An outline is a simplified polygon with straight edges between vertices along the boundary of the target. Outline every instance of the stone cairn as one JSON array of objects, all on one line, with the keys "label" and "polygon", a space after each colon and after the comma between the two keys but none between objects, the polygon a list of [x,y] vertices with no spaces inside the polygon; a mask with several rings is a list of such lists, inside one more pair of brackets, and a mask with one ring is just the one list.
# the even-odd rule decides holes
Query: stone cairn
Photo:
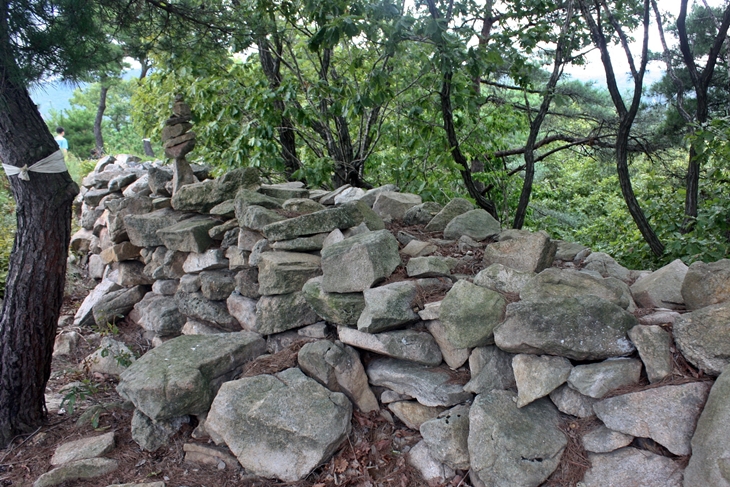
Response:
[{"label": "stone cairn", "polygon": [[192,168],[185,158],[186,154],[194,149],[196,142],[196,136],[195,132],[191,131],[192,125],[190,122],[192,118],[190,108],[182,99],[181,95],[177,95],[173,105],[173,115],[165,121],[165,127],[162,132],[162,140],[165,153],[166,156],[174,159],[173,173],[173,195],[183,186],[195,182]]}]

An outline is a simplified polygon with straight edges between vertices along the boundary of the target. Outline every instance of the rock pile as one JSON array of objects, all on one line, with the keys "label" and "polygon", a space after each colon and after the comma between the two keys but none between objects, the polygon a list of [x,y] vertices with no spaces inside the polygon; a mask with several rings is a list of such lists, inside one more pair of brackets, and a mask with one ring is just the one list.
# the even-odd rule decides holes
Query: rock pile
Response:
[{"label": "rock pile", "polygon": [[[289,481],[301,479],[333,454],[349,433],[353,407],[365,412],[387,409],[424,438],[407,456],[429,482],[446,482],[459,470],[476,486],[539,486],[555,471],[569,442],[562,429],[566,420],[596,416],[602,424],[581,438],[591,465],[582,482],[585,487],[608,485],[678,486],[730,486],[730,429],[726,366],[730,358],[730,293],[727,286],[730,260],[686,266],[678,260],[654,272],[629,271],[607,255],[576,245],[552,240],[546,232],[505,230],[486,212],[459,198],[442,207],[388,186],[367,191],[343,186],[332,192],[305,189],[300,183],[262,185],[254,168],[237,169],[217,179],[207,179],[206,169],[192,166],[198,181],[169,191],[173,174],[158,163],[122,164],[109,159],[85,179],[80,229],[71,244],[99,283],[74,316],[76,326],[103,325],[119,316],[128,316],[143,328],[156,347],[121,371],[118,392],[134,404],[133,437],[143,449],[155,450],[193,415],[199,423],[196,433],[227,447],[249,473]],[[298,367],[241,379],[241,371],[251,360],[303,339],[309,342],[299,350]],[[693,378],[678,368],[679,352],[698,371]],[[681,458],[690,455],[689,466],[683,471]]]}]

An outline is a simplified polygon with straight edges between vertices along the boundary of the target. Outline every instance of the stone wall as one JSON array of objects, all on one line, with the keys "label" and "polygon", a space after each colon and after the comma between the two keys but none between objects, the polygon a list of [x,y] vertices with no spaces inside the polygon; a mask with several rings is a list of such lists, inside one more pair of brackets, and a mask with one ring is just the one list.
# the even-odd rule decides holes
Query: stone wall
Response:
[{"label": "stone wall", "polygon": [[[590,464],[582,485],[730,486],[730,409],[723,371],[730,358],[730,260],[686,266],[678,260],[654,272],[627,270],[609,256],[575,244],[553,241],[546,232],[504,230],[488,213],[459,198],[442,206],[388,186],[366,191],[345,186],[332,192],[305,189],[300,183],[262,184],[254,168],[242,168],[210,180],[206,168],[193,167],[197,183],[184,186],[171,196],[172,172],[167,166],[120,157],[101,159],[86,180],[79,200],[81,229],[72,238],[72,251],[98,283],[75,315],[75,326],[103,325],[125,315],[139,325],[156,347],[120,372],[119,393],[134,404],[133,436],[143,449],[155,450],[192,415],[201,423],[198,432],[229,448],[249,473],[289,481],[300,479],[332,455],[349,433],[352,410],[389,411],[411,428],[419,430],[423,440],[408,452],[409,461],[431,482],[444,482],[469,470],[472,486],[538,486],[555,471],[569,442],[564,430],[571,421],[596,416],[601,424],[585,433],[581,440]],[[239,378],[246,362],[306,340],[298,355],[299,367],[268,375]]]}]

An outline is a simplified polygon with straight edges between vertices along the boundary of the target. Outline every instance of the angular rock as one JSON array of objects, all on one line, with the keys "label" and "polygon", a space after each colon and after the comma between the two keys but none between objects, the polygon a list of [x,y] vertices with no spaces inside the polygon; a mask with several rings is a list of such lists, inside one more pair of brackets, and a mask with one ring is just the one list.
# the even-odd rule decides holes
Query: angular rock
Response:
[{"label": "angular rock", "polygon": [[645,367],[648,379],[652,383],[659,381],[671,374],[673,369],[673,360],[671,350],[671,337],[667,331],[660,327],[655,325],[648,326],[638,325],[628,331],[628,335],[638,352]]},{"label": "angular rock", "polygon": [[548,394],[565,382],[571,374],[572,366],[569,360],[562,357],[540,356],[529,354],[518,354],[512,360],[512,366],[518,391],[517,407],[521,408]]},{"label": "angular rock", "polygon": [[357,201],[365,195],[365,190],[355,187],[349,187],[336,195],[334,201],[335,205],[343,204],[348,202]]},{"label": "angular rock", "polygon": [[186,253],[169,250],[164,247],[158,247],[154,252],[151,259],[145,267],[144,274],[153,279],[180,279],[185,273],[184,269],[184,264],[188,256]]},{"label": "angular rock", "polygon": [[383,192],[396,192],[400,189],[395,185],[391,184],[387,184],[382,186],[368,190],[365,194],[360,200],[372,208],[379,194]]},{"label": "angular rock", "polygon": [[638,305],[644,308],[659,308],[684,309],[684,301],[682,295],[682,285],[689,268],[680,260],[678,259],[635,282],[631,287],[632,294]]},{"label": "angular rock", "polygon": [[219,301],[226,300],[235,289],[234,273],[226,270],[218,270],[214,271],[204,271],[200,273],[200,288],[201,292],[206,299],[214,301]]},{"label": "angular rock", "polygon": [[300,182],[286,182],[288,183],[276,184],[262,184],[259,190],[262,194],[278,199],[285,200],[295,198],[307,198],[309,195],[309,190],[302,188],[303,184]]},{"label": "angular rock", "polygon": [[551,392],[549,396],[552,401],[561,412],[581,418],[585,418],[594,416],[593,406],[598,400],[584,395],[571,388],[566,384]]},{"label": "angular rock", "polygon": [[552,241],[547,233],[543,231],[535,233],[521,230],[506,230],[499,235],[499,241],[488,245],[484,251],[484,265],[488,266],[495,263],[499,263],[517,270],[527,272],[539,272],[552,265],[557,247],[556,243]]},{"label": "angular rock", "polygon": [[119,262],[127,260],[137,259],[140,254],[140,248],[134,245],[130,242],[122,242],[106,249],[101,252],[100,256],[104,264],[109,264],[113,262]]},{"label": "angular rock", "polygon": [[210,209],[209,214],[215,216],[219,216],[227,219],[228,218],[235,217],[235,200],[227,200]]},{"label": "angular rock", "polygon": [[450,276],[450,268],[449,264],[445,258],[438,256],[432,256],[430,257],[415,257],[410,259],[406,267],[406,270],[409,277],[429,277]]},{"label": "angular rock", "polygon": [[469,424],[469,405],[459,405],[441,414],[438,418],[424,422],[420,427],[420,431],[431,454],[435,459],[455,469],[468,470],[470,465],[468,446]]},{"label": "angular rock", "polygon": [[115,376],[121,375],[136,359],[134,353],[129,349],[125,343],[115,340],[108,336],[103,337],[97,350],[84,359],[84,367],[88,367],[89,371],[93,373],[98,373]]},{"label": "angular rock", "polygon": [[425,481],[430,484],[440,485],[446,483],[449,479],[454,477],[455,473],[451,468],[439,462],[432,457],[428,448],[422,439],[407,453],[407,460],[408,464],[417,470]]},{"label": "angular rock", "polygon": [[265,342],[258,334],[243,331],[235,333],[208,335],[182,336],[168,341],[145,354],[122,374],[117,390],[122,397],[133,402],[136,408],[153,420],[171,419],[185,415],[206,413],[220,385],[238,374],[246,363],[265,352]]},{"label": "angular rock", "polygon": [[519,294],[525,286],[536,274],[532,272],[525,272],[516,270],[501,264],[493,264],[478,273],[473,280],[474,284],[502,293],[515,293]]},{"label": "angular rock", "polygon": [[226,305],[229,313],[238,321],[242,329],[249,331],[253,331],[255,329],[256,319],[256,308],[257,300],[246,297],[236,292],[232,292],[226,300]]},{"label": "angular rock", "polygon": [[424,406],[416,401],[404,400],[389,403],[388,409],[394,413],[408,428],[418,431],[423,423],[436,418],[446,408],[440,407],[434,407]]},{"label": "angular rock", "polygon": [[98,326],[103,326],[109,323],[115,323],[130,312],[138,302],[140,302],[148,291],[150,287],[144,286],[136,286],[131,288],[123,288],[109,293],[105,295],[93,306],[92,310],[94,321]]},{"label": "angular rock", "polygon": [[554,298],[539,302],[522,301],[508,305],[505,321],[494,332],[494,339],[497,346],[506,351],[514,353],[530,353],[555,355],[577,360],[599,360],[611,357],[627,355],[635,349],[626,336],[627,331],[637,324],[636,318],[618,306],[599,298],[591,296],[579,296],[575,298]]},{"label": "angular rock", "polygon": [[615,278],[600,278],[572,269],[565,269],[549,268],[541,272],[527,283],[520,292],[520,298],[524,300],[538,301],[553,297],[575,297],[579,295],[597,296],[630,311],[633,306],[631,291],[625,283]]},{"label": "angular rock", "polygon": [[567,444],[567,440],[558,427],[559,413],[549,401],[544,398],[518,409],[514,401],[516,395],[510,391],[494,391],[478,395],[470,409],[468,445],[472,470],[484,484],[493,487],[537,487],[554,471]]},{"label": "angular rock", "polygon": [[557,241],[558,248],[556,253],[555,260],[569,262],[586,256],[590,253],[590,249],[583,245],[577,243],[562,241]]},{"label": "angular rock", "polygon": [[321,340],[305,344],[298,353],[298,365],[308,375],[332,391],[337,392],[343,392],[355,405],[362,412],[369,412],[379,410],[378,402],[369,386],[366,373],[356,350],[348,346],[326,340]]},{"label": "angular rock", "polygon": [[287,482],[296,481],[304,477],[333,454],[350,432],[351,404],[343,394],[330,392],[297,369],[288,369],[273,376],[265,375],[242,379],[224,384],[212,405],[206,421],[206,428],[220,435],[245,469],[257,475],[268,477],[275,477]]},{"label": "angular rock", "polygon": [[444,238],[449,239],[457,240],[463,236],[467,236],[476,241],[481,241],[500,233],[500,224],[486,211],[482,209],[475,209],[456,216],[449,222],[444,230]]},{"label": "angular rock", "polygon": [[262,252],[258,265],[259,273],[259,293],[265,295],[286,294],[301,291],[302,287],[308,280],[321,274],[320,257],[315,255],[298,252],[274,252]]},{"label": "angular rock", "polygon": [[239,271],[245,269],[249,267],[248,260],[251,253],[234,246],[230,247],[225,250],[225,257],[229,262],[229,270],[234,271]]},{"label": "angular rock", "polygon": [[709,375],[718,376],[730,362],[730,314],[730,302],[715,304],[683,315],[676,321],[673,327],[674,338],[677,346],[688,361]]},{"label": "angular rock", "polygon": [[442,356],[439,348],[432,336],[428,333],[420,332],[413,330],[401,330],[385,332],[376,334],[366,333],[351,328],[339,327],[338,334],[340,341],[348,345],[398,359],[407,360],[425,365],[436,366],[442,362]]},{"label": "angular rock", "polygon": [[33,484],[33,487],[49,487],[58,485],[65,482],[88,479],[99,477],[115,471],[118,467],[118,463],[116,460],[104,458],[93,458],[89,459],[79,460],[61,466],[41,475]]},{"label": "angular rock", "polygon": [[349,326],[355,326],[365,307],[365,299],[363,293],[327,293],[322,290],[322,276],[318,276],[307,281],[302,288],[302,293],[306,301],[315,312],[322,318],[331,323]]},{"label": "angular rock", "polygon": [[136,261],[124,261],[113,264],[111,268],[117,270],[115,280],[120,286],[129,287],[143,285],[151,285],[153,281],[149,276],[145,274],[145,266],[142,262]]},{"label": "angular rock", "polygon": [[152,247],[164,245],[162,239],[157,233],[158,230],[168,227],[193,216],[191,213],[183,213],[167,208],[144,214],[127,214],[123,216],[124,223],[128,237],[131,243],[138,247]]},{"label": "angular rock", "polygon": [[308,198],[291,198],[293,199],[288,199],[282,204],[282,208],[288,211],[303,214],[313,213],[317,211],[324,210],[325,206]]},{"label": "angular rock", "polygon": [[219,269],[225,269],[229,267],[229,263],[221,249],[211,249],[203,253],[193,253],[189,254],[182,265],[182,269],[187,273],[194,273]]},{"label": "angular rock", "polygon": [[452,369],[456,369],[460,367],[469,359],[470,351],[468,348],[456,348],[448,341],[446,329],[438,319],[425,322],[425,326],[436,342],[441,352],[444,362]]},{"label": "angular rock", "polygon": [[730,369],[726,368],[713,385],[706,403],[697,423],[696,429],[691,441],[692,456],[685,471],[683,487],[703,486],[724,487],[730,486],[730,403],[728,399],[730,395]]},{"label": "angular rock", "polygon": [[704,307],[725,302],[730,300],[730,259],[723,259],[716,262],[707,264],[700,261],[692,263],[688,269],[682,284],[681,293],[687,309],[694,310]]},{"label": "angular rock", "polygon": [[184,186],[173,196],[172,203],[173,208],[185,211],[190,210],[205,213],[215,206],[225,201],[234,198],[239,189],[254,189],[259,187],[258,170],[252,167],[245,167],[228,172],[216,180],[209,180]]},{"label": "angular rock", "polygon": [[[346,229],[358,225],[362,220],[358,212],[351,206],[346,205],[344,206],[322,210],[317,212],[303,215],[267,225],[261,229],[266,238],[273,241],[280,240],[287,240],[299,237],[321,233],[329,232],[335,229]],[[259,230],[259,228],[254,228],[254,230]]]},{"label": "angular rock", "polygon": [[477,394],[488,392],[494,389],[499,390],[506,390],[516,387],[516,382],[512,366],[512,355],[505,352],[494,346],[474,348],[469,358],[469,366],[471,373],[471,380],[464,386],[464,390],[470,392]]},{"label": "angular rock", "polygon": [[187,293],[179,291],[175,295],[174,299],[181,314],[188,318],[200,321],[217,326],[226,331],[238,331],[240,327],[239,321],[230,315],[225,301],[213,301],[208,299],[201,293]]},{"label": "angular rock", "polygon": [[274,242],[271,246],[273,250],[282,251],[287,251],[304,252],[321,250],[323,246],[324,241],[328,234],[324,233],[308,237],[302,237],[290,240],[280,241]]},{"label": "angular rock", "polygon": [[238,247],[242,250],[246,251],[251,252],[256,243],[263,239],[263,235],[259,232],[244,228],[241,228],[239,232],[238,243]]},{"label": "angular rock", "polygon": [[133,317],[135,322],[143,328],[162,337],[179,335],[182,327],[185,323],[185,318],[179,311],[174,297],[158,295],[147,293],[143,299],[138,303],[134,307]]},{"label": "angular rock", "polygon": [[75,355],[81,335],[75,331],[70,331],[68,332],[63,332],[57,335],[54,342],[53,357],[57,357]]},{"label": "angular rock", "polygon": [[92,292],[88,294],[77,311],[74,318],[74,326],[88,326],[94,323],[93,311],[93,307],[102,300],[104,296],[112,292],[119,290],[120,286],[112,279],[105,279],[96,286]]},{"label": "angular rock", "polygon": [[193,320],[187,320],[185,324],[181,330],[181,335],[209,335],[218,334],[223,331],[218,328],[210,325],[199,321]]},{"label": "angular rock", "polygon": [[443,208],[441,205],[435,202],[424,202],[408,209],[403,217],[403,222],[405,226],[420,225],[427,225]]},{"label": "angular rock", "polygon": [[255,205],[250,205],[245,207],[241,214],[238,216],[239,226],[246,229],[256,231],[260,231],[270,224],[286,221],[287,219],[274,211]]},{"label": "angular rock", "polygon": [[635,485],[645,487],[680,487],[682,483],[682,469],[677,463],[669,458],[646,451],[633,448],[623,448],[610,453],[588,454],[588,458],[592,466],[586,473],[582,483],[587,487],[624,486]]},{"label": "angular rock", "polygon": [[631,278],[631,272],[626,268],[620,265],[617,261],[607,254],[602,252],[592,252],[584,261],[584,270],[595,271],[605,277],[614,277],[625,282],[629,281]]},{"label": "angular rock", "polygon": [[412,257],[420,257],[429,255],[435,252],[438,248],[437,246],[430,243],[424,242],[417,240],[412,240],[400,251],[405,255]]},{"label": "angular rock", "polygon": [[203,253],[214,243],[209,235],[208,231],[219,223],[219,221],[206,217],[200,216],[187,219],[168,227],[161,228],[157,232],[164,246],[171,250],[186,252]]},{"label": "angular rock", "polygon": [[281,209],[282,207],[283,200],[266,195],[259,192],[246,189],[243,189],[238,191],[234,200],[234,210],[236,217],[240,220],[245,211],[246,207],[253,205],[262,207],[271,210]]},{"label": "angular rock", "polygon": [[448,340],[457,348],[469,348],[487,345],[493,343],[493,331],[503,320],[506,306],[506,302],[502,296],[491,290],[472,284],[465,280],[459,280],[449,291],[441,303],[440,312],[440,319],[446,330]]},{"label": "angular rock", "polygon": [[450,221],[454,219],[457,216],[467,212],[473,210],[475,206],[467,200],[460,198],[453,198],[426,226],[424,231],[431,232],[443,232]]},{"label": "angular rock", "polygon": [[630,435],[626,435],[612,430],[602,425],[601,425],[582,436],[582,442],[586,451],[596,453],[607,453],[629,445],[633,441],[634,437]]},{"label": "angular rock", "polygon": [[382,230],[359,235],[329,246],[323,249],[321,253],[322,259],[321,263],[323,273],[322,290],[326,292],[348,293],[353,292],[361,292],[388,277],[401,262],[398,252],[398,242],[388,230]]},{"label": "angular rock", "polygon": [[264,296],[260,298],[257,304],[255,331],[263,335],[267,335],[301,327],[315,323],[320,319],[307,303],[302,292],[270,296]]},{"label": "angular rock", "polygon": [[385,220],[390,221],[402,221],[407,210],[414,206],[421,204],[422,200],[420,196],[414,194],[389,191],[382,191],[377,197],[372,207],[376,214]]},{"label": "angular rock", "polygon": [[153,452],[157,450],[168,443],[169,438],[178,432],[183,424],[189,423],[189,416],[184,416],[154,421],[136,409],[132,417],[131,428],[132,439],[139,445],[142,450]]},{"label": "angular rock", "polygon": [[691,453],[690,443],[697,421],[710,390],[710,383],[696,382],[679,385],[670,385],[614,397],[600,401],[594,405],[594,410],[598,416],[610,429],[634,436],[651,438],[676,455],[687,455]]},{"label": "angular rock", "polygon": [[410,281],[401,281],[378,287],[364,290],[365,307],[357,322],[357,329],[363,332],[376,333],[389,330],[418,320],[418,316],[413,310],[413,302],[417,293],[417,285]]},{"label": "angular rock", "polygon": [[620,387],[638,384],[643,363],[636,359],[623,359],[611,359],[601,362],[576,366],[571,372],[567,382],[572,388],[589,397],[600,399],[609,392]]},{"label": "angular rock", "polygon": [[386,387],[396,392],[416,398],[418,402],[426,406],[452,406],[472,398],[471,394],[464,391],[462,386],[455,381],[452,373],[447,369],[429,367],[391,358],[379,358],[370,362],[366,369],[371,385]]},{"label": "angular rock", "polygon": [[56,466],[74,461],[97,457],[105,454],[111,451],[115,445],[115,432],[110,432],[105,434],[84,438],[59,445],[55,450],[50,462],[51,466]]},{"label": "angular rock", "polygon": [[261,296],[258,292],[258,270],[255,266],[251,268],[245,269],[238,272],[235,277],[236,289],[237,292],[246,297],[254,299],[257,299]]}]

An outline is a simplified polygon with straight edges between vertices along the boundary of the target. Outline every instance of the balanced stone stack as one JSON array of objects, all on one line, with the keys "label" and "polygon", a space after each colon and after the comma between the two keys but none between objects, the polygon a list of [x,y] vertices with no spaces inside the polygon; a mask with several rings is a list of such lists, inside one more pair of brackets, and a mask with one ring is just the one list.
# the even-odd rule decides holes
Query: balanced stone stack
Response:
[{"label": "balanced stone stack", "polygon": [[173,195],[182,186],[195,182],[194,174],[188,162],[186,161],[185,156],[194,149],[196,142],[196,136],[195,132],[191,131],[192,126],[190,122],[192,119],[191,111],[188,105],[183,101],[181,96],[178,95],[175,99],[173,106],[173,116],[166,120],[162,133],[162,141],[166,156],[174,159],[173,170]]},{"label": "balanced stone stack", "polygon": [[[71,243],[101,281],[80,308],[75,321],[80,327],[125,314],[139,324],[156,346],[122,372],[118,392],[135,405],[132,436],[145,450],[156,450],[193,415],[199,424],[196,433],[228,448],[248,472],[289,482],[303,478],[332,455],[348,435],[353,407],[365,412],[387,409],[406,425],[419,431],[423,439],[408,452],[408,459],[429,482],[445,482],[470,470],[472,485],[537,487],[555,471],[568,442],[560,427],[565,418],[599,417],[602,426],[586,433],[582,442],[591,463],[583,485],[730,486],[726,467],[730,454],[726,367],[730,351],[727,329],[730,301],[727,289],[730,261],[686,266],[678,260],[654,272],[628,270],[608,256],[574,244],[553,241],[546,232],[505,230],[486,212],[459,198],[442,206],[387,186],[368,191],[346,186],[331,192],[305,189],[300,183],[261,185],[254,168],[237,169],[217,179],[206,179],[184,186],[170,198],[159,197],[161,166],[147,163],[153,178],[138,169],[105,165],[87,178],[81,229]],[[247,362],[297,341],[308,341],[298,353],[298,366],[275,374],[238,378]],[[677,368],[673,350],[679,350],[697,371],[694,378]],[[389,232],[386,222],[423,226],[424,232]],[[692,454],[686,472],[675,458]],[[447,244],[457,255],[438,255]],[[365,351],[371,356],[365,365],[359,355]],[[641,445],[658,444],[662,448],[640,449]]]}]

